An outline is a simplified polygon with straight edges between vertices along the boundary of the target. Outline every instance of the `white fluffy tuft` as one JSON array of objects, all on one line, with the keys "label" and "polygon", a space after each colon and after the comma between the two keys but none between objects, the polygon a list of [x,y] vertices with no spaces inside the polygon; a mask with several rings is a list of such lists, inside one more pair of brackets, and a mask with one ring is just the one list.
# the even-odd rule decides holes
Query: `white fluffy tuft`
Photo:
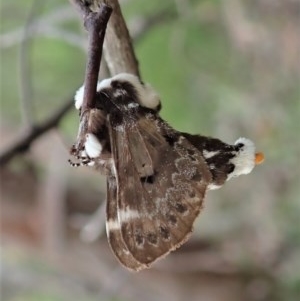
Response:
[{"label": "white fluffy tuft", "polygon": [[112,82],[113,78],[108,78],[106,79],[101,80],[103,81],[98,82],[97,87],[97,91],[99,91],[106,88],[109,88],[111,84],[111,80]]},{"label": "white fluffy tuft", "polygon": [[84,86],[84,85],[82,86],[76,91],[74,99],[75,101],[75,107],[78,111],[81,107],[83,102]]},{"label": "white fluffy tuft", "polygon": [[[111,88],[111,82],[115,80],[126,81],[132,84],[135,88],[138,94],[139,100],[139,104],[147,108],[155,109],[159,106],[160,102],[160,97],[152,87],[148,84],[143,85],[140,81],[138,77],[132,74],[126,73],[121,73],[111,78],[104,79],[100,82],[98,82],[97,87],[97,91],[107,88]],[[81,107],[83,102],[84,89],[84,85],[78,89],[74,97],[75,101],[75,106],[78,111]]]},{"label": "white fluffy tuft", "polygon": [[100,142],[96,136],[90,133],[89,132],[86,136],[86,140],[84,146],[85,146],[85,150],[87,154],[90,158],[94,158],[98,157],[101,153],[102,150],[102,146]]},{"label": "white fluffy tuft", "polygon": [[143,85],[140,81],[138,77],[132,74],[128,73],[121,73],[111,78],[102,80],[99,86],[99,89],[108,88],[110,87],[111,81],[117,80],[120,81],[126,81],[132,84],[135,88],[137,92],[139,97],[139,101],[140,105],[148,108],[153,109],[157,108],[160,103],[160,99],[158,95],[154,89],[148,84]]},{"label": "white fluffy tuft", "polygon": [[235,167],[234,171],[230,174],[229,175],[228,180],[233,177],[235,177],[243,174],[247,174],[251,172],[255,165],[255,147],[254,143],[250,140],[246,138],[238,138],[240,139],[236,140],[235,145],[241,143],[244,145],[239,151],[236,155],[231,161],[235,166]]},{"label": "white fluffy tuft", "polygon": [[[76,92],[74,97],[75,103],[75,107],[78,111],[81,107],[83,102],[84,94],[84,90],[85,86],[83,84]],[[101,91],[99,90],[102,89],[101,84],[103,82],[98,82],[97,85],[97,91]],[[110,80],[109,78],[108,80]]]},{"label": "white fluffy tuft", "polygon": [[142,86],[143,90],[140,92],[141,94],[140,104],[146,108],[155,109],[159,106],[160,102],[160,98],[156,91],[154,90],[150,84],[144,84],[146,85]]}]

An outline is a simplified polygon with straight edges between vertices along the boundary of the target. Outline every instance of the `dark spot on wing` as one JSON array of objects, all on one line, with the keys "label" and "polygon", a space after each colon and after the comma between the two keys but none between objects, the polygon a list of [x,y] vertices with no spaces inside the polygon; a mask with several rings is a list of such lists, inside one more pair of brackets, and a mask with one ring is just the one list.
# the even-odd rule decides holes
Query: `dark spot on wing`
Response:
[{"label": "dark spot on wing", "polygon": [[173,226],[175,226],[177,223],[177,219],[175,215],[171,214],[167,214],[166,217],[168,221],[168,223],[172,225]]},{"label": "dark spot on wing", "polygon": [[147,237],[147,241],[151,244],[152,244],[156,245],[158,240],[157,239],[157,235],[154,233],[148,233]]},{"label": "dark spot on wing", "polygon": [[141,233],[136,233],[135,236],[135,240],[137,244],[138,245],[140,245],[144,244],[144,238]]},{"label": "dark spot on wing", "polygon": [[194,189],[192,189],[188,191],[188,194],[190,198],[192,198],[196,196],[196,193]]},{"label": "dark spot on wing", "polygon": [[155,179],[155,176],[153,175],[150,176],[142,177],[140,179],[142,183],[146,183],[153,184]]},{"label": "dark spot on wing", "polygon": [[190,155],[188,155],[189,159],[192,161],[197,161],[197,160],[194,156]]},{"label": "dark spot on wing", "polygon": [[191,159],[193,161],[197,161],[197,158],[195,158],[195,153],[196,155],[195,150],[191,149],[187,149],[187,151],[189,159]]},{"label": "dark spot on wing", "polygon": [[187,149],[188,154],[192,156],[195,155],[195,151],[192,149]]},{"label": "dark spot on wing", "polygon": [[193,175],[192,180],[197,181],[201,181],[202,177],[203,176],[199,173],[195,173],[195,175]]},{"label": "dark spot on wing", "polygon": [[164,137],[166,141],[170,146],[174,146],[175,142],[179,141],[178,140],[178,136],[172,135],[173,136],[166,134],[165,133]]},{"label": "dark spot on wing", "polygon": [[186,212],[187,211],[187,207],[181,203],[177,202],[176,202],[174,206],[177,212],[182,213]]},{"label": "dark spot on wing", "polygon": [[162,227],[160,227],[160,232],[163,239],[165,240],[169,240],[170,238],[170,234],[169,230],[165,227],[160,226]]},{"label": "dark spot on wing", "polygon": [[123,117],[122,112],[116,110],[110,114],[111,123],[113,127],[118,126],[122,124],[123,124],[123,119],[124,121]]}]

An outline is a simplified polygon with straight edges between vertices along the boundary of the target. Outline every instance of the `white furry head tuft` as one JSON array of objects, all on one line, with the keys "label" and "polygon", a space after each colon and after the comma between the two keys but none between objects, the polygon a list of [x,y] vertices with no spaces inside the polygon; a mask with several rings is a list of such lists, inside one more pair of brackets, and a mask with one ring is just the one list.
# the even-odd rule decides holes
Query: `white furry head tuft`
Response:
[{"label": "white furry head tuft", "polygon": [[[152,87],[148,84],[144,84],[140,81],[138,77],[132,74],[128,73],[122,73],[110,78],[104,79],[97,84],[97,91],[99,91],[106,88],[110,88],[112,81],[121,81],[128,82],[133,85],[137,92],[140,105],[147,108],[153,109],[157,109],[160,104],[160,97]],[[78,89],[74,97],[75,101],[75,106],[78,111],[81,107],[83,102],[84,89],[84,85]]]},{"label": "white furry head tuft", "polygon": [[140,94],[141,92],[140,105],[141,105],[147,108],[153,109],[157,109],[159,107],[160,103],[160,98],[156,91],[154,90],[150,84],[146,83],[143,87],[143,91],[139,91]]},{"label": "white furry head tuft", "polygon": [[243,145],[235,156],[235,157],[230,160],[235,166],[235,167],[234,171],[230,174],[229,175],[227,180],[231,179],[230,178],[238,176],[243,174],[247,174],[251,172],[255,165],[255,147],[254,143],[250,140],[246,138],[238,138],[240,139],[236,140],[235,145],[239,144],[243,144]]},{"label": "white furry head tuft", "polygon": [[158,95],[154,89],[148,84],[143,84],[138,77],[132,74],[128,73],[121,73],[113,77],[102,80],[99,84],[99,88],[97,87],[98,91],[104,88],[109,88],[111,84],[112,81],[121,81],[128,82],[133,85],[133,86],[136,90],[138,94],[139,102],[140,105],[151,109],[157,109],[160,103],[160,99]]}]

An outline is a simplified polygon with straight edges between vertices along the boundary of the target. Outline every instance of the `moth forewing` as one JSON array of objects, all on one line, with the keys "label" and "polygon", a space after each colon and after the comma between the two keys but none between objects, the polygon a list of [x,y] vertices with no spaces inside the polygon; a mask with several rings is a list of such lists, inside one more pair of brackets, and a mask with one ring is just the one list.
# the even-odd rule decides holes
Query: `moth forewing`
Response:
[{"label": "moth forewing", "polygon": [[146,146],[144,141],[144,137],[142,137],[140,133],[136,127],[134,127],[129,130],[130,131],[126,131],[127,139],[130,151],[134,158],[133,164],[134,162],[136,170],[137,171],[140,177],[148,177],[153,175],[155,171],[154,170],[152,159]]},{"label": "moth forewing", "polygon": [[[112,157],[116,165],[116,171],[118,182],[117,202],[118,206],[118,218],[121,229],[122,238],[128,250],[137,261],[147,266],[159,258],[165,255],[182,244],[192,231],[194,221],[200,211],[207,186],[211,177],[207,167],[198,151],[182,136],[170,128],[154,114],[140,111],[137,120],[134,124],[127,122],[125,116],[122,132],[119,124],[117,128],[111,123],[109,129],[112,149]],[[147,151],[143,154],[156,159],[152,160],[154,173],[145,177],[141,177],[137,169],[135,152],[128,138],[129,131],[140,145],[144,145]],[[184,170],[181,163],[183,159],[190,170]],[[173,141],[175,136],[178,141]],[[153,146],[157,144],[157,149]]]},{"label": "moth forewing", "polygon": [[108,240],[110,245],[113,252],[120,262],[122,264],[131,270],[137,271],[147,267],[147,266],[137,261],[129,251],[123,240],[120,223],[118,219],[117,191],[118,189],[117,178],[114,176],[108,176],[107,181],[107,198],[106,221],[106,228]]}]

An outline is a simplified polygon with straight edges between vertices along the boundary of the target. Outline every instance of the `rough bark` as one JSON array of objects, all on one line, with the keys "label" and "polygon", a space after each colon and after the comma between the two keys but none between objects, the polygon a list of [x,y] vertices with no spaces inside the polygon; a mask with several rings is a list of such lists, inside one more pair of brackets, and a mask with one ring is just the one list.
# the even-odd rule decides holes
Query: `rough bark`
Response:
[{"label": "rough bark", "polygon": [[120,6],[117,0],[108,0],[104,2],[113,7],[113,12],[108,23],[104,44],[104,56],[108,66],[110,73],[112,76],[122,72],[126,72],[134,74],[140,76],[138,62],[134,52],[130,36],[125,21],[121,12]]}]

